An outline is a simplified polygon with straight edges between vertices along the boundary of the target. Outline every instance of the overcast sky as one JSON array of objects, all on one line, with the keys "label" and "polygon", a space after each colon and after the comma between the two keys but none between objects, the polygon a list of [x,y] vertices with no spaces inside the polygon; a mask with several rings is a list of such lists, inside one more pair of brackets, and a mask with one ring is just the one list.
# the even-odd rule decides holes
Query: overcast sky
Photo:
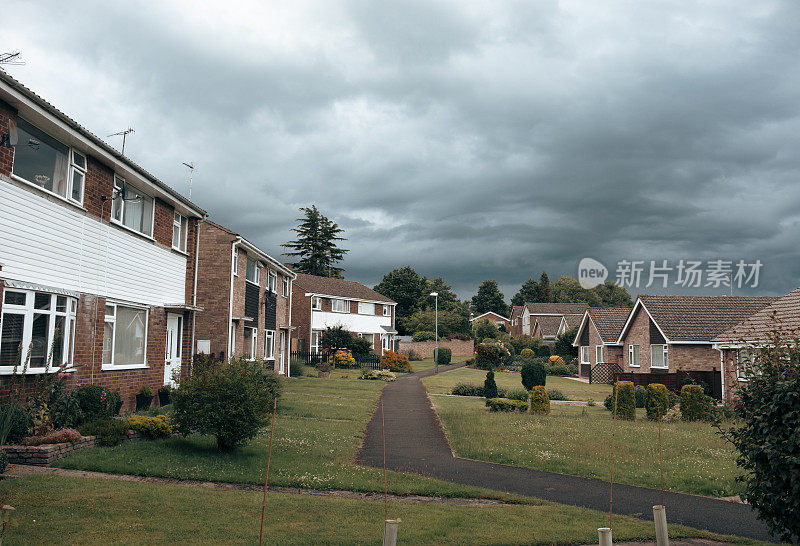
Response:
[{"label": "overcast sky", "polygon": [[[19,49],[26,64],[5,69],[101,137],[132,126],[125,153],[181,192],[187,189],[186,161],[197,163],[192,197],[216,221],[233,228],[278,258],[301,206],[315,205],[347,231],[346,277],[373,285],[391,268],[409,264],[422,274],[445,277],[463,298],[472,295],[482,279],[496,278],[508,300],[531,274],[576,275],[578,260],[591,255],[614,272],[618,260],[762,260],[759,288],[735,293],[783,294],[800,284],[800,176],[800,3],[793,1],[636,2],[364,1],[340,2],[22,2],[3,0],[0,52]],[[706,287],[700,293],[728,292]],[[688,292],[672,285],[666,292]]]}]

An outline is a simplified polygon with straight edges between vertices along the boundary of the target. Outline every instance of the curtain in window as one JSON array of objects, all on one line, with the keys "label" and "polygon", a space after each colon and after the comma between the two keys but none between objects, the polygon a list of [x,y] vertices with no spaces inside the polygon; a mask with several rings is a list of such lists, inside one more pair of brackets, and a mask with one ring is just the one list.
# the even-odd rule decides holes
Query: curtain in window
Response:
[{"label": "curtain in window", "polygon": [[144,365],[145,348],[144,344],[146,327],[146,312],[143,310],[118,306],[117,311],[115,330],[114,365]]}]

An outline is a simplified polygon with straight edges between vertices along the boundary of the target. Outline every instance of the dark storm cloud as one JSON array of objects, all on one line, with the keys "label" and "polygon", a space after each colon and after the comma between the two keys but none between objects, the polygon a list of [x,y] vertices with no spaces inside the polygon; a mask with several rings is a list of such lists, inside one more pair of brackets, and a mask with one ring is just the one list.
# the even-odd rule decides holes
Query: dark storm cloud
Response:
[{"label": "dark storm cloud", "polygon": [[592,255],[613,270],[619,259],[761,259],[764,265],[759,293],[783,293],[800,284],[798,253],[800,138],[800,33],[796,32],[800,9],[793,1],[727,4],[662,2],[645,4],[576,2],[415,2],[274,3],[64,4],[9,3],[3,14],[10,19],[0,49],[21,49],[28,65],[9,68],[14,75],[101,135],[132,125],[137,129],[127,147],[131,156],[180,190],[186,188],[183,161],[197,161],[193,198],[214,216],[277,256],[301,207],[314,203],[347,230],[348,276],[373,284],[389,269],[407,264],[428,275],[442,275],[467,297],[483,278],[496,278],[509,298],[528,276],[575,274],[579,258]]}]

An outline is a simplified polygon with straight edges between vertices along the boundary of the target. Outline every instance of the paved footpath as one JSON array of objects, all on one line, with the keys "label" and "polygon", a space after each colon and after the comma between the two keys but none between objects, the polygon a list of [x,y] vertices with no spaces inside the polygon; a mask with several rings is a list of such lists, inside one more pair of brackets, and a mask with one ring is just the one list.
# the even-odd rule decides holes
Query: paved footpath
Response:
[{"label": "paved footpath", "polygon": [[[559,503],[605,511],[609,510],[609,483],[605,481],[454,457],[420,378],[432,375],[433,369],[404,376],[385,385],[381,397],[384,405],[387,469],[419,473],[447,481],[535,497]],[[668,522],[710,531],[763,540],[773,540],[750,506],[694,495],[664,492]],[[613,492],[613,513],[632,515],[652,520],[652,506],[661,503],[660,490],[621,484],[615,484]],[[363,444],[356,458],[363,464],[380,467],[383,463],[380,404],[368,424]],[[454,369],[464,364],[440,366],[440,372]]]}]

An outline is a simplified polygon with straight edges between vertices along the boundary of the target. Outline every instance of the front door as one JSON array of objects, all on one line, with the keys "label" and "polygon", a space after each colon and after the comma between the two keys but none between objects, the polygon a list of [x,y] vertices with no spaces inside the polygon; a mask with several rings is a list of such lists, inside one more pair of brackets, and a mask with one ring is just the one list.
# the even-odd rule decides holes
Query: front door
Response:
[{"label": "front door", "polygon": [[174,386],[173,374],[180,373],[181,363],[181,350],[182,346],[181,342],[182,336],[183,317],[175,314],[167,314],[166,348],[165,353],[164,384]]},{"label": "front door", "polygon": [[280,363],[279,374],[285,374],[285,363],[287,358],[286,351],[286,343],[287,339],[285,330],[280,330]]}]

